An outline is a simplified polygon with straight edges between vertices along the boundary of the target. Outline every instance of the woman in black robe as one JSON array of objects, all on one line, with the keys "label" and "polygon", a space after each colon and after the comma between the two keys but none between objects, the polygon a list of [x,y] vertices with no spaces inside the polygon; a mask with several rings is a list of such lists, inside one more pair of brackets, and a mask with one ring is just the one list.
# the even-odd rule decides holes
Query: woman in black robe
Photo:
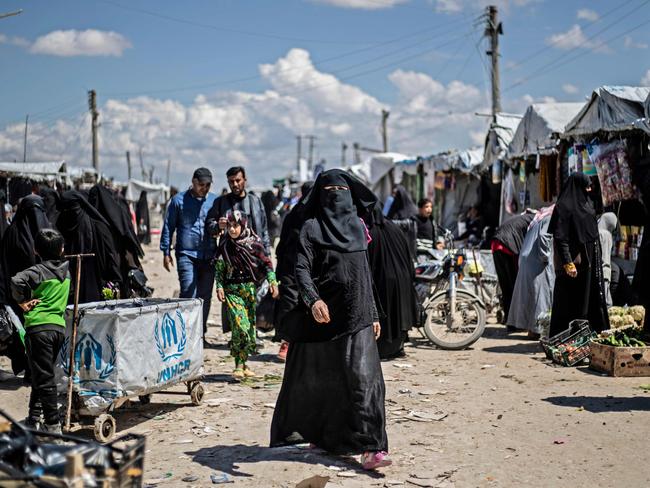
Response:
[{"label": "woman in black robe", "polygon": [[140,243],[147,245],[151,243],[151,237],[150,220],[148,199],[146,190],[141,192],[141,193],[135,209],[136,220],[137,230],[138,228],[137,236]]},{"label": "woman in black robe", "polygon": [[418,209],[406,188],[401,185],[397,185],[393,191],[394,199],[388,212],[387,217],[391,220],[401,220],[410,219],[418,214]]},{"label": "woman in black robe", "polygon": [[130,298],[131,292],[129,273],[132,269],[142,269],[140,261],[144,254],[134,230],[130,216],[125,207],[120,203],[118,195],[109,189],[101,185],[95,185],[89,191],[89,202],[101,215],[109,226],[115,246],[115,254],[118,261],[120,272],[119,288],[120,292],[120,298]]},{"label": "woman in black robe", "polygon": [[[115,286],[120,283],[121,277],[118,257],[116,253],[116,246],[109,225],[96,208],[92,206],[83,194],[75,190],[68,190],[61,197],[61,206],[57,226],[65,240],[65,254],[95,253],[94,257],[83,258],[79,294],[79,303],[86,303],[104,300],[102,291],[104,287],[111,283]],[[76,274],[76,260],[72,260],[70,264],[70,272],[73,278]]]},{"label": "woman in black robe", "polygon": [[376,203],[376,197],[357,179],[341,170],[330,170],[320,174],[306,201],[306,220],[301,231],[296,260],[296,276],[301,301],[294,327],[285,327],[291,341],[282,386],[275,409],[271,430],[271,447],[307,442],[334,454],[362,454],[362,466],[368,470],[390,464],[387,454],[388,443],[385,428],[385,389],[376,341],[379,330],[378,316],[373,296],[372,279],[368,263],[366,229],[360,217],[366,217]]},{"label": "woman in black robe", "polygon": [[[46,216],[43,199],[37,195],[28,195],[20,201],[12,222],[7,229],[0,245],[0,304],[11,306],[15,313],[22,319],[23,312],[11,295],[10,286],[10,280],[14,275],[38,263],[38,258],[34,252],[34,239],[41,229],[53,227]],[[26,368],[26,360],[24,348],[17,333],[13,337],[5,353],[11,360],[13,373],[17,374]]]},{"label": "woman in black robe", "polygon": [[550,332],[550,338],[568,329],[570,322],[576,319],[588,319],[592,329],[599,332],[610,327],[606,305],[598,227],[594,209],[589,200],[591,185],[590,178],[581,173],[574,173],[568,178],[555,206],[551,219],[548,232],[554,235],[554,256],[556,276],[553,298]]},{"label": "woman in black robe", "polygon": [[418,307],[414,285],[414,269],[413,260],[408,243],[404,234],[397,225],[384,218],[379,205],[374,208],[370,233],[372,240],[368,246],[370,265],[379,300],[383,314],[380,314],[381,334],[377,343],[381,360],[404,356],[404,343],[407,338],[407,333],[417,322]]},{"label": "woman in black robe", "polygon": [[51,224],[55,225],[58,218],[59,210],[59,194],[56,189],[45,186],[40,188],[39,193],[44,200],[45,210],[47,217]]}]

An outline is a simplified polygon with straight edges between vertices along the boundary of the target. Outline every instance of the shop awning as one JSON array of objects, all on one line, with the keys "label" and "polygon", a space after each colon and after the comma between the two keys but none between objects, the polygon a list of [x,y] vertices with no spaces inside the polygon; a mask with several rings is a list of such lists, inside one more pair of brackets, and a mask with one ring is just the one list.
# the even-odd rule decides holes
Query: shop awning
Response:
[{"label": "shop awning", "polygon": [[508,149],[508,158],[524,158],[528,156],[537,154],[548,155],[555,153],[555,144],[554,137],[562,133],[567,123],[575,117],[584,105],[583,103],[537,103],[529,106],[519,123]]},{"label": "shop awning", "polygon": [[34,179],[40,181],[48,180],[60,176],[65,176],[66,170],[66,165],[64,161],[56,162],[0,162],[0,175],[7,177],[21,177]]},{"label": "shop awning", "polygon": [[650,87],[612,86],[603,86],[593,91],[591,98],[577,115],[566,126],[563,137],[593,135],[600,131],[613,132],[625,131],[634,128],[634,122],[645,116],[644,105],[650,93]]}]

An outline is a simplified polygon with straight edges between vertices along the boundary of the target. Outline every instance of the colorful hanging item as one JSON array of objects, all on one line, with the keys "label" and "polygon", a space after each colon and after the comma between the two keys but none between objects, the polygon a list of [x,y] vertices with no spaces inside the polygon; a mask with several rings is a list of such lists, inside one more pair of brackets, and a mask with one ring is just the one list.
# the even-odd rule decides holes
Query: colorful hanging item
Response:
[{"label": "colorful hanging item", "polygon": [[632,183],[631,174],[626,151],[626,144],[622,141],[616,141],[605,144],[591,146],[591,158],[594,162],[601,188],[603,204],[607,206],[615,202],[631,199],[635,199],[637,195],[636,189]]}]

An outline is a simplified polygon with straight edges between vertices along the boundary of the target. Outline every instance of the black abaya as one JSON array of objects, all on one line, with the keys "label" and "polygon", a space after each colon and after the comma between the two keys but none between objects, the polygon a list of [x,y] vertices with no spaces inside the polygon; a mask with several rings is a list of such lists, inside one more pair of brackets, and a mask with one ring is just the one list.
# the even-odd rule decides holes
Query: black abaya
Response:
[{"label": "black abaya", "polygon": [[393,358],[403,354],[403,348],[407,335],[407,331],[416,324],[418,308],[414,286],[414,268],[409,246],[404,234],[397,225],[384,218],[378,205],[373,213],[373,224],[370,230],[372,240],[368,247],[370,265],[377,294],[383,314],[380,318],[381,328],[381,334],[377,343],[379,351],[380,358],[385,359]]},{"label": "black abaya", "polygon": [[[367,257],[367,240],[361,217],[368,217],[367,213],[376,203],[375,196],[355,178],[340,170],[331,170],[320,174],[306,202],[306,217],[310,217],[301,230],[297,253],[296,276],[302,305],[297,311],[282,386],[274,412],[271,433],[271,446],[309,442],[332,453],[349,454],[387,450],[384,403],[385,391],[372,325],[378,319],[373,297],[371,277]],[[310,311],[313,304],[322,299],[329,307],[330,323],[316,324]],[[324,190],[332,185],[339,188]]]},{"label": "black abaya", "polygon": [[388,212],[387,217],[391,220],[401,220],[410,219],[418,213],[418,209],[407,190],[401,185],[396,185],[394,192],[394,199]]},{"label": "black abaya", "polygon": [[[83,194],[74,190],[68,190],[61,196],[61,210],[57,223],[58,228],[65,238],[65,254],[95,253],[94,257],[84,258],[82,262],[81,283],[79,291],[79,299],[80,303],[94,302],[103,300],[102,289],[108,282],[119,283],[121,279],[119,259],[116,253],[116,247],[109,225],[96,208],[91,205]],[[72,276],[76,276],[76,261],[72,261],[70,265],[70,272]]]},{"label": "black abaya", "polygon": [[149,211],[149,206],[146,191],[142,191],[138,200],[135,211],[136,219],[136,223],[138,231],[137,236],[139,241],[144,244],[151,244],[150,216]]}]

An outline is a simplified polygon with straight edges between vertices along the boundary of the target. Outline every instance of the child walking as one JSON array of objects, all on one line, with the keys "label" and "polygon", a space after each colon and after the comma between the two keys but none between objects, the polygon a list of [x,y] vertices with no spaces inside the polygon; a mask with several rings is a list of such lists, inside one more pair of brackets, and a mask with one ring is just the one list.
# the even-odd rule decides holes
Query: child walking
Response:
[{"label": "child walking", "polygon": [[234,378],[239,380],[256,375],[249,369],[246,363],[250,354],[254,353],[256,348],[256,286],[266,278],[268,280],[273,298],[278,297],[278,285],[270,258],[265,255],[262,241],[248,226],[246,213],[235,210],[226,215],[227,223],[226,232],[220,239],[217,255],[215,279],[218,299],[226,304],[226,312],[232,328],[231,353],[235,361]]},{"label": "child walking", "polygon": [[70,275],[67,261],[63,260],[64,239],[58,231],[51,229],[42,229],[36,236],[34,244],[36,254],[41,257],[41,262],[15,275],[11,280],[11,289],[13,297],[24,311],[25,341],[25,346],[32,377],[32,386],[26,423],[28,427],[37,428],[41,425],[41,414],[44,420],[44,431],[61,434],[61,426],[57,402],[57,393],[54,370],[57,357],[64,341],[65,321],[64,315],[70,293]]}]

